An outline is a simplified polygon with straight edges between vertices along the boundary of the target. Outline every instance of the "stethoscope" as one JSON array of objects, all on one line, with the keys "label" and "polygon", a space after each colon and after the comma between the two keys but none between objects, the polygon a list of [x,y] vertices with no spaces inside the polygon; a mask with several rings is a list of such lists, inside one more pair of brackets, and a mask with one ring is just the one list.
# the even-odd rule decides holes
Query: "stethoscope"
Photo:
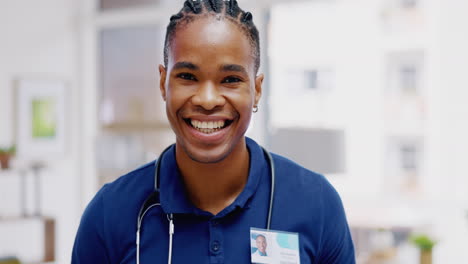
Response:
[{"label": "stethoscope", "polygon": [[[154,188],[154,192],[149,195],[145,200],[140,209],[138,216],[137,222],[136,243],[136,263],[140,264],[140,231],[143,219],[147,212],[152,208],[157,206],[161,206],[159,199],[159,184],[158,180],[159,176],[159,170],[163,155],[174,145],[172,145],[165,149],[155,163]],[[267,218],[267,224],[266,229],[269,230],[270,229],[274,195],[275,179],[275,173],[274,162],[272,157],[270,153],[262,147],[263,152],[267,156],[271,174],[271,186],[270,193],[269,208]],[[167,218],[169,222],[169,241],[168,260],[168,264],[172,264],[172,249],[174,229],[173,218],[173,214],[166,214]]]}]

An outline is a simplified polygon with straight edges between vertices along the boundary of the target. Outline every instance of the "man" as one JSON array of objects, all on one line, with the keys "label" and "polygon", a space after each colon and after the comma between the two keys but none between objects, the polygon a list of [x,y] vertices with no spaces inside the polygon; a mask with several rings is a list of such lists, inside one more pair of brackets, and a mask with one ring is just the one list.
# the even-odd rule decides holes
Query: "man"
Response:
[{"label": "man", "polygon": [[258,234],[255,240],[256,240],[257,251],[256,251],[253,253],[259,256],[267,256],[266,250],[267,244],[267,243],[266,239],[264,235]]},{"label": "man", "polygon": [[250,228],[268,229],[295,233],[300,246],[293,252],[302,263],[355,263],[353,246],[341,201],[337,193],[324,177],[305,169],[282,157],[264,152],[258,144],[245,136],[253,112],[257,112],[262,90],[263,75],[258,73],[260,58],[258,32],[253,22],[251,13],[242,11],[235,1],[193,1],[187,0],[179,13],[171,17],[167,30],[164,53],[164,65],[159,65],[161,94],[166,104],[167,117],[176,136],[176,143],[158,158],[157,166],[152,162],[104,186],[96,195],[84,212],[74,245],[72,263],[197,263],[250,263]]}]

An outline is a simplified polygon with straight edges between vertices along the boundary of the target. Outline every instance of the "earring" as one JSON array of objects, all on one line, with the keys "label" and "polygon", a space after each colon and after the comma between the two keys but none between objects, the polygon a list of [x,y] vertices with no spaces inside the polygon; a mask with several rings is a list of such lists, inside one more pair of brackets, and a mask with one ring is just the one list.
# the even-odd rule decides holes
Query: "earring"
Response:
[{"label": "earring", "polygon": [[253,113],[257,113],[258,111],[258,106],[256,105],[254,105],[253,109]]}]

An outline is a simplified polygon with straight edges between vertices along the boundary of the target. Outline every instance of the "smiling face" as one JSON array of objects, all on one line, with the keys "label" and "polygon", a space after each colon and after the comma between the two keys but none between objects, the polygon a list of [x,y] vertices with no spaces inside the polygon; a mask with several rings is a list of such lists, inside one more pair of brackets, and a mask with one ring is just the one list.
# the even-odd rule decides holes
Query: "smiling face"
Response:
[{"label": "smiling face", "polygon": [[256,244],[258,251],[262,253],[262,254],[266,254],[266,250],[267,244],[265,237],[262,235],[258,235],[256,239]]},{"label": "smiling face", "polygon": [[255,66],[251,45],[245,34],[233,23],[227,19],[221,19],[211,16],[207,16],[195,20],[178,28],[171,42],[168,57],[167,69],[160,65],[161,80],[160,87],[163,98],[166,102],[166,112],[172,128],[176,135],[177,150],[182,149],[184,153],[194,161],[205,163],[214,163],[224,160],[231,153],[237,149],[245,148],[245,140],[244,135],[249,125],[253,106],[257,104],[260,98],[263,76],[255,76]]}]

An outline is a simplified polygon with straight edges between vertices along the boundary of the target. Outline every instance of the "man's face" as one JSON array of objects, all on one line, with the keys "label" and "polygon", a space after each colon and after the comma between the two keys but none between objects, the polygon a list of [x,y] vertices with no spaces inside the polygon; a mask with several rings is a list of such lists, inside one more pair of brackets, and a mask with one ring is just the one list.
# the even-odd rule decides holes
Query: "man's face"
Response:
[{"label": "man's face", "polygon": [[160,65],[161,81],[160,86],[163,98],[166,102],[166,112],[172,128],[176,135],[177,145],[193,160],[204,163],[214,163],[223,160],[237,147],[245,143],[244,135],[250,123],[253,105],[258,103],[261,93],[262,76],[255,77],[254,61],[252,48],[245,34],[235,25],[231,22],[223,19],[219,20],[213,17],[198,18],[190,23],[177,29],[169,49],[167,69]]},{"label": "man's face", "polygon": [[264,236],[259,236],[261,235],[257,236],[256,240],[256,244],[257,248],[261,253],[265,254],[266,250],[267,244],[266,240]]}]

